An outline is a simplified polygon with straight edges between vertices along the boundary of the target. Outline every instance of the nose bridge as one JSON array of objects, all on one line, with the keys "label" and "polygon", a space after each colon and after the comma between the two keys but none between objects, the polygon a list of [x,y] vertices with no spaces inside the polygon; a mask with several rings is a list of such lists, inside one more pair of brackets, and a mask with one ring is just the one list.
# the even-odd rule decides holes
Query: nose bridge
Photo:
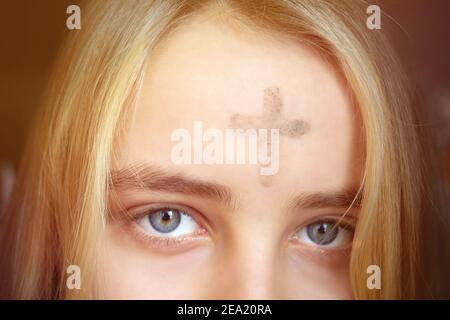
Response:
[{"label": "nose bridge", "polygon": [[280,254],[277,242],[273,237],[273,233],[269,235],[261,229],[255,228],[232,241],[227,248],[216,274],[218,288],[217,292],[221,298],[238,299],[274,299],[277,291],[277,283],[280,283]]},{"label": "nose bridge", "polygon": [[239,298],[246,299],[269,299],[273,298],[277,281],[277,255],[275,250],[273,250],[273,245],[269,246],[255,245],[256,246],[251,246],[244,252],[240,252],[239,256],[235,257],[235,262],[232,267],[233,273],[232,277],[235,279],[235,293]]}]

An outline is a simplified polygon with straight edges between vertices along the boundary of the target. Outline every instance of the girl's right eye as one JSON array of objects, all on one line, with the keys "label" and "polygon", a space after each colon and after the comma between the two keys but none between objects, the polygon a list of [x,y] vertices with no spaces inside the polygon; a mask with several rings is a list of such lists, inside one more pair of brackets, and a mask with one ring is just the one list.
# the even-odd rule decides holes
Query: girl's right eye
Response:
[{"label": "girl's right eye", "polygon": [[197,222],[187,213],[181,210],[172,208],[160,208],[152,211],[137,220],[137,224],[142,228],[144,232],[151,236],[164,238],[179,237],[185,237],[197,233],[201,228]]}]

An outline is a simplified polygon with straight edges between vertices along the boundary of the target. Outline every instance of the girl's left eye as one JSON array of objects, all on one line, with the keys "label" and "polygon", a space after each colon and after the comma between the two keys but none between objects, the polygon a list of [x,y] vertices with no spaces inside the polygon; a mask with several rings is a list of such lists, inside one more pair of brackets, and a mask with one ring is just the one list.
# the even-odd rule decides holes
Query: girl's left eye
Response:
[{"label": "girl's left eye", "polygon": [[187,213],[181,210],[170,208],[165,208],[161,209],[158,209],[147,214],[137,220],[137,224],[147,233],[152,236],[168,238],[173,237],[181,237],[195,234],[200,228],[197,222]]},{"label": "girl's left eye", "polygon": [[294,236],[296,240],[302,243],[322,247],[334,247],[336,248],[345,246],[351,244],[353,237],[353,231],[348,227],[342,226],[336,222],[332,221],[319,221],[310,224],[297,231]]}]

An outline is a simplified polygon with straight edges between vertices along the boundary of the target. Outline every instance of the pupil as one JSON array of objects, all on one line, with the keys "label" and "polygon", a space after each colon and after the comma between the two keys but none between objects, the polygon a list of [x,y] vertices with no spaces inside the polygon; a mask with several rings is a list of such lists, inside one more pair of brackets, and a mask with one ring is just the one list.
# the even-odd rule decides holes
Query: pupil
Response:
[{"label": "pupil", "polygon": [[309,225],[307,228],[307,233],[310,239],[315,243],[321,245],[326,245],[330,243],[336,239],[338,233],[338,229],[334,223],[328,222],[319,222]]},{"label": "pupil", "polygon": [[164,212],[162,218],[163,221],[166,222],[170,221],[171,217],[171,216],[168,212]]},{"label": "pupil", "polygon": [[319,233],[324,234],[326,233],[326,229],[327,229],[325,225],[326,224],[321,224],[319,227]]}]

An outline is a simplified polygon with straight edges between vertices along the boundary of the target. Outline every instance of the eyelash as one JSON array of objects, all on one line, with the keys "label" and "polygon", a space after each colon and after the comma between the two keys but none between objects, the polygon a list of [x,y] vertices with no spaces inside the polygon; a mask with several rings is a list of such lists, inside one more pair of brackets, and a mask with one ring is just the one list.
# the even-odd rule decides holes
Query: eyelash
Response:
[{"label": "eyelash", "polygon": [[[140,213],[134,214],[131,218],[131,231],[137,240],[144,244],[145,246],[150,248],[170,251],[170,249],[177,249],[186,248],[193,244],[207,239],[208,232],[203,223],[197,220],[203,220],[200,216],[194,209],[179,205],[164,205],[152,206],[152,208],[147,208]],[[185,236],[169,237],[165,237],[150,235],[147,231],[146,233],[137,221],[163,210],[176,210],[184,213],[195,221],[199,228],[197,232]],[[337,247],[329,247],[316,244],[306,244],[299,241],[295,234],[313,224],[321,222],[324,223],[333,223],[339,229],[344,229],[352,233],[351,237],[353,240],[354,228],[354,223],[349,222],[348,219],[342,219],[342,217],[324,217],[309,222],[296,229],[293,236],[290,237],[290,241],[299,246],[304,247],[308,247],[309,251],[324,255],[347,251],[350,246]],[[351,246],[352,239],[349,245]]]}]

